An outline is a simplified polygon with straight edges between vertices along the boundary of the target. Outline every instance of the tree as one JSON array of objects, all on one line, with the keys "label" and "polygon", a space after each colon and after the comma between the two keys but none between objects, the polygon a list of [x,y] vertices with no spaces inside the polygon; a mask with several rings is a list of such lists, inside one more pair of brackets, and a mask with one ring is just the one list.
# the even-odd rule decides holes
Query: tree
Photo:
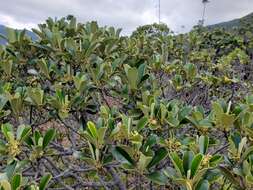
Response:
[{"label": "tree", "polygon": [[151,24],[140,26],[133,32],[131,36],[134,37],[141,35],[150,36],[148,37],[153,37],[163,35],[163,36],[166,35],[170,34],[172,32],[168,27],[166,24],[162,23],[158,24],[159,23],[155,23]]}]

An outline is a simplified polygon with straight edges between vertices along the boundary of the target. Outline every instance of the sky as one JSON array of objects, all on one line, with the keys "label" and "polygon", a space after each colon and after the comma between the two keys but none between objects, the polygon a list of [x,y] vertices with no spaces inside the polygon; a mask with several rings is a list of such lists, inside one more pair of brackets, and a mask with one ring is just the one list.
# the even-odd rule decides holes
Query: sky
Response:
[{"label": "sky", "polygon": [[[130,34],[137,26],[158,22],[158,0],[0,0],[0,23],[7,26],[21,29],[22,28],[30,29],[35,27],[40,23],[44,22],[48,17],[59,18],[71,14],[77,17],[79,22],[84,23],[88,21],[95,20],[101,25],[112,26],[123,29],[123,33]],[[191,29],[191,27],[197,24],[201,17],[203,9],[202,0],[161,0],[161,22],[167,24],[169,28],[176,32],[185,32]],[[207,5],[205,21],[207,25],[232,20],[230,19],[239,18],[253,12],[253,0],[208,0],[210,1]]]}]

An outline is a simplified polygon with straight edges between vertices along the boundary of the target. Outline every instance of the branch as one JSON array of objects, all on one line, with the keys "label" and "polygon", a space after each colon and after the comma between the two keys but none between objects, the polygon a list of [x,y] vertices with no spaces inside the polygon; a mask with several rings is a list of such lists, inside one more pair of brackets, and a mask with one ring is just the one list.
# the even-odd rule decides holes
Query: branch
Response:
[{"label": "branch", "polygon": [[225,149],[229,147],[229,144],[227,144],[223,146],[212,153],[212,155],[219,153],[219,152],[224,150]]},{"label": "branch", "polygon": [[109,167],[107,169],[110,173],[111,174],[116,185],[118,185],[119,190],[126,190],[126,189],[125,185],[124,185],[119,177],[119,176],[115,171],[113,168]]}]

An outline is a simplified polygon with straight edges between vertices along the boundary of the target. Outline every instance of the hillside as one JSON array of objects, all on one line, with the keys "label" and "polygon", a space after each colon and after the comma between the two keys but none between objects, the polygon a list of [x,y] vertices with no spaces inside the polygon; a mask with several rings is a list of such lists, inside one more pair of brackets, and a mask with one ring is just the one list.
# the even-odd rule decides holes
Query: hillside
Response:
[{"label": "hillside", "polygon": [[[5,26],[1,25],[0,26],[0,34],[5,34]],[[5,42],[5,40],[1,38],[0,39],[0,44],[6,43]]]},{"label": "hillside", "polygon": [[[229,30],[235,27],[237,27],[241,25],[243,23],[248,23],[253,21],[253,13],[251,13],[241,18],[233,19],[234,20],[219,23],[207,26],[208,29],[223,28],[227,30]],[[6,26],[2,25],[0,25],[0,34],[6,35],[6,29],[5,31]],[[27,30],[27,35],[29,35],[34,41],[37,38],[35,34],[32,32]],[[3,44],[7,42],[4,39],[0,38],[0,44]]]},{"label": "hillside", "polygon": [[[6,35],[6,26],[2,25],[0,25],[0,34]],[[27,30],[27,32],[26,32],[28,36],[30,36],[33,40],[37,39],[36,35],[32,32]],[[0,39],[0,44],[2,44],[6,43],[6,40],[5,40],[1,38]]]},{"label": "hillside", "polygon": [[243,23],[248,23],[253,21],[253,13],[251,13],[241,18],[234,19],[230,21],[222,22],[217,24],[211,25],[208,26],[209,29],[219,28],[223,28],[229,30],[235,27],[237,27],[241,25]]}]

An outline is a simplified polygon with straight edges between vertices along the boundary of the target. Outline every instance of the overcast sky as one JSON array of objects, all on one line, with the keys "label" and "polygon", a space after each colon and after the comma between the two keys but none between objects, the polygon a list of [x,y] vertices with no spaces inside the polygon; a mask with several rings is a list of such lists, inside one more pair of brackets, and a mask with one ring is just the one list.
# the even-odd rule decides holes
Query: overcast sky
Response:
[{"label": "overcast sky", "polygon": [[[102,25],[113,26],[123,28],[123,33],[129,33],[134,30],[137,26],[147,24],[153,23],[158,21],[158,0],[0,0],[0,23],[11,27],[20,28],[31,28],[44,21],[48,17],[55,17],[59,18],[66,15],[71,14],[75,15],[80,22],[84,22],[93,20],[97,20]],[[202,0],[161,0],[161,21],[165,23],[173,30],[183,32],[189,30],[192,26],[196,24],[201,17],[203,7]],[[253,11],[253,0],[210,0],[207,6],[206,19],[206,24],[212,24],[241,17]],[[183,29],[182,26],[186,26]]]}]

